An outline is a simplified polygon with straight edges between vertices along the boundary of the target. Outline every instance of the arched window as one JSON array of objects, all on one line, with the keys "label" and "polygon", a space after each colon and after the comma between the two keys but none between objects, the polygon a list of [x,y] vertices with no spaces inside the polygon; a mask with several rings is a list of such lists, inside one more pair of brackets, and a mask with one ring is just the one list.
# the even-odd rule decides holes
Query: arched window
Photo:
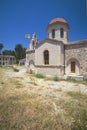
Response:
[{"label": "arched window", "polygon": [[49,52],[50,51],[46,50],[44,52],[44,64],[49,64]]},{"label": "arched window", "polygon": [[64,29],[62,27],[60,30],[60,37],[63,38],[64,36]]},{"label": "arched window", "polygon": [[55,29],[53,29],[52,32],[52,38],[55,38]]}]

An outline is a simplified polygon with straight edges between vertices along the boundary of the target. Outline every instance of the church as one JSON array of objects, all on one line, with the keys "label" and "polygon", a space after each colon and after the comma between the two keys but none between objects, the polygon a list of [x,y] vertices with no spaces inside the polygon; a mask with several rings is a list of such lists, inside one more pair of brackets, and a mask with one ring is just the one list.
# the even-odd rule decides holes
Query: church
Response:
[{"label": "church", "polygon": [[39,43],[38,43],[36,34],[33,34],[32,39],[30,42],[30,46],[26,51],[26,59],[27,71],[36,73],[40,73],[45,75],[58,76],[68,75],[72,74],[77,75],[82,75],[87,74],[87,40],[83,40],[74,42],[69,42],[68,39],[68,35],[70,27],[67,21],[63,18],[56,18],[49,22],[49,23],[46,29],[47,35],[48,33],[47,38],[46,38],[42,41]]}]

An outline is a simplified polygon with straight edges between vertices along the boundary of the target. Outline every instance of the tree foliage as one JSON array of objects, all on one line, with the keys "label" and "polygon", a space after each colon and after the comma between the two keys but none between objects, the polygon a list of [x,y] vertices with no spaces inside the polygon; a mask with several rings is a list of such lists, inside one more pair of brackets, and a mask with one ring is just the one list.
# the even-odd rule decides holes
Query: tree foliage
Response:
[{"label": "tree foliage", "polygon": [[26,48],[23,48],[22,44],[16,44],[15,49],[15,54],[17,61],[17,62],[21,59],[25,58],[26,56]]},{"label": "tree foliage", "polygon": [[23,48],[21,44],[17,44],[15,47],[15,54],[18,59],[21,59],[23,54]]},{"label": "tree foliage", "polygon": [[0,43],[0,55],[1,53],[1,52],[4,46],[3,43]]},{"label": "tree foliage", "polygon": [[[26,57],[26,48],[23,47],[22,44],[18,43],[20,44],[16,44],[14,50],[3,50],[2,54],[5,55],[12,55],[16,57],[16,58],[17,64],[21,58],[22,59]],[[1,47],[1,49],[2,49],[2,48]]]},{"label": "tree foliage", "polygon": [[3,53],[3,55],[11,55],[15,56],[15,51],[13,50],[5,50],[1,53]]}]

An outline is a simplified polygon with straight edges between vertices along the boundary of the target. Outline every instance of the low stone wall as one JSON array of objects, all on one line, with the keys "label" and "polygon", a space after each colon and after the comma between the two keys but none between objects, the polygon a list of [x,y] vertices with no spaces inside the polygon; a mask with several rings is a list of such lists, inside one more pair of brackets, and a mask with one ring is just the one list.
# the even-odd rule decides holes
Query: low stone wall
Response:
[{"label": "low stone wall", "polygon": [[36,73],[41,73],[45,75],[58,76],[59,76],[63,75],[63,71],[64,72],[61,66],[36,66]]}]

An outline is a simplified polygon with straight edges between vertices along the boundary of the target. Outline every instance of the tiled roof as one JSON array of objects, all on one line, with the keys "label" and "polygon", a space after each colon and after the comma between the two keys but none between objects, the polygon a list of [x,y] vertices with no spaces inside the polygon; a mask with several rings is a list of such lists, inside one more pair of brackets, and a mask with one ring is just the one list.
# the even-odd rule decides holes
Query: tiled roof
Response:
[{"label": "tiled roof", "polygon": [[69,28],[70,28],[68,23],[67,22],[64,18],[56,18],[52,20],[48,25],[46,30],[53,25],[58,24],[63,24],[67,26],[69,30]]},{"label": "tiled roof", "polygon": [[49,24],[53,24],[57,22],[67,23],[65,19],[61,18],[56,18],[52,20]]}]

